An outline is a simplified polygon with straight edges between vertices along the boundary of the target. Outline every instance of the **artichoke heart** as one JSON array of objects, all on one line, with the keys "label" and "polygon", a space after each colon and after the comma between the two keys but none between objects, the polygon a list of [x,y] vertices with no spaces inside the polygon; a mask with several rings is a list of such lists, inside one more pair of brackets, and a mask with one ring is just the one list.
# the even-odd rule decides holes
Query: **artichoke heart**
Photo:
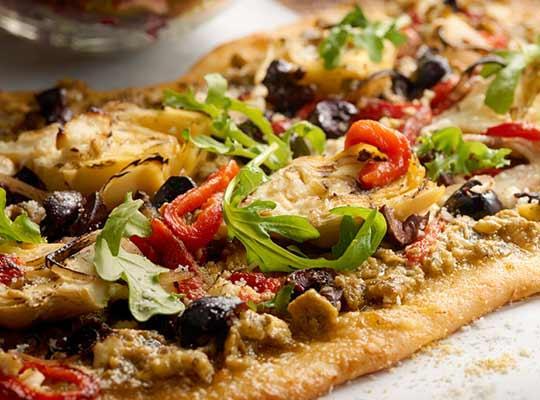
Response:
[{"label": "artichoke heart", "polygon": [[255,200],[270,200],[276,203],[276,209],[265,211],[270,215],[296,215],[305,216],[321,233],[320,245],[328,245],[334,243],[338,237],[340,217],[329,213],[332,209],[341,206],[355,206],[371,208],[379,208],[385,205],[394,208],[396,216],[403,220],[413,214],[425,212],[443,195],[444,189],[425,178],[425,170],[413,155],[407,174],[387,186],[371,190],[362,190],[357,183],[357,176],[366,161],[358,161],[358,154],[369,152],[374,159],[382,157],[373,146],[365,145],[355,146],[355,151],[346,150],[332,157],[310,156],[297,158],[288,166],[278,171],[271,176],[269,181],[259,187],[245,202],[251,202]]},{"label": "artichoke heart", "polygon": [[[88,246],[87,248],[65,260],[66,268],[54,267],[52,269],[44,267],[43,257],[40,264],[33,267],[27,263],[24,267],[25,285],[17,289],[5,287],[0,287],[0,327],[15,329],[25,328],[39,321],[58,320],[100,310],[105,307],[111,297],[122,297],[121,289],[118,285],[103,281],[96,276],[93,264],[93,246]],[[38,253],[50,249],[50,245],[40,245],[43,249],[33,249]]]},{"label": "artichoke heart", "polygon": [[[189,145],[184,144],[181,135],[184,129],[190,129],[193,134],[205,134],[209,128],[208,119],[200,114],[181,110],[145,110],[131,104],[112,102],[99,111],[90,111],[77,116],[63,126],[54,123],[40,130],[21,133],[16,141],[0,142],[0,155],[8,158],[20,168],[24,166],[34,171],[43,181],[49,190],[74,189],[86,194],[98,191],[106,185],[104,196],[107,206],[113,207],[123,200],[123,194],[129,191],[143,190],[152,195],[164,182],[170,176],[180,172],[189,173],[196,169],[193,165],[198,159]],[[114,195],[121,192],[122,196]]]}]

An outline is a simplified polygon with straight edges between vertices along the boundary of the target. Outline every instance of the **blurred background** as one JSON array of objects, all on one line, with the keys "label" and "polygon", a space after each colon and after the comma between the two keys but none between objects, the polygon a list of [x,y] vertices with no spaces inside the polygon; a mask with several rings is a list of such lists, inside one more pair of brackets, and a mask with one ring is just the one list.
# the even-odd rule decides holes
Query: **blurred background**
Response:
[{"label": "blurred background", "polygon": [[[257,31],[266,30],[294,21],[299,13],[319,9],[340,0],[119,0],[115,2],[96,0],[0,0],[0,47],[2,54],[0,65],[0,90],[33,90],[52,86],[57,81],[64,78],[82,79],[95,89],[103,89],[145,85],[172,80],[178,77],[201,56],[222,42]],[[117,9],[99,7],[105,4],[117,4]]]}]

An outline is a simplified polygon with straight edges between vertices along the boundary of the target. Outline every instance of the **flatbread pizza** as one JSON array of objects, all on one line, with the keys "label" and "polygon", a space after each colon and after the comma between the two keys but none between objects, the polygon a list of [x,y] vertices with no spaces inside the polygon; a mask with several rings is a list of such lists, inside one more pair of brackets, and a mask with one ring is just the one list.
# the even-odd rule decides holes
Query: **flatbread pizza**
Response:
[{"label": "flatbread pizza", "polygon": [[416,1],[370,1],[336,7],[273,32],[256,34],[223,45],[201,59],[178,81],[146,88],[96,92],[77,81],[64,81],[45,91],[0,94],[0,399],[315,399],[348,380],[386,368],[503,305],[540,292],[540,48],[532,1]]}]

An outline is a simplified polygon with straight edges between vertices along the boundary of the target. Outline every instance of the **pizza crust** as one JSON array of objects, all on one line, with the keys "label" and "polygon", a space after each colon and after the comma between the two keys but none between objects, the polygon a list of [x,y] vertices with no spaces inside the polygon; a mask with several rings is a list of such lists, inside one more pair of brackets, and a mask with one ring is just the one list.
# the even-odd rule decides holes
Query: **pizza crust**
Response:
[{"label": "pizza crust", "polygon": [[509,302],[516,301],[540,292],[540,254],[524,253],[457,270],[449,275],[427,281],[424,287],[400,306],[372,311],[346,313],[341,316],[337,327],[330,338],[316,340],[300,346],[295,350],[263,361],[256,361],[247,369],[241,372],[234,372],[224,369],[217,373],[212,384],[191,386],[184,382],[170,381],[157,385],[151,390],[135,392],[117,391],[105,391],[103,398],[107,400],[126,399],[158,399],[162,400],[203,399],[262,400],[269,399],[313,399],[328,392],[335,386],[360,376],[386,368],[407,357],[429,343],[444,338],[461,327]]}]

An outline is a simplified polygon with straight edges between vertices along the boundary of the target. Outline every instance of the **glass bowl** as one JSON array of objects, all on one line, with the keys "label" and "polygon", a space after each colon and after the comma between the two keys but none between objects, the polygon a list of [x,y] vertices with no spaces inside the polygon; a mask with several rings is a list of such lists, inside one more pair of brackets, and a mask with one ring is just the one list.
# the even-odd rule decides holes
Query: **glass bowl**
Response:
[{"label": "glass bowl", "polygon": [[163,36],[177,35],[193,28],[225,8],[233,0],[0,0],[0,28],[12,34],[35,42],[84,52],[99,53],[142,48],[155,42]]}]

